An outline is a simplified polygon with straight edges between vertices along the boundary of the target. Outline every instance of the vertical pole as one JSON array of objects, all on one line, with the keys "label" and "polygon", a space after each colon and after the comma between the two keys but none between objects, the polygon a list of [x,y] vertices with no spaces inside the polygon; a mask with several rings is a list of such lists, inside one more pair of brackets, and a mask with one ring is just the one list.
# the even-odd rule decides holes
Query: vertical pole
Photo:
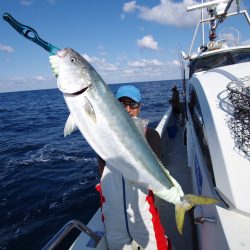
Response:
[{"label": "vertical pole", "polygon": [[[203,46],[205,42],[204,39],[204,23],[202,22],[202,46]],[[203,10],[203,8],[201,8],[201,20],[203,20],[204,15]],[[202,5],[204,1],[202,0]]]},{"label": "vertical pole", "polygon": [[236,0],[237,7],[237,11],[239,14],[240,10],[240,0]]}]

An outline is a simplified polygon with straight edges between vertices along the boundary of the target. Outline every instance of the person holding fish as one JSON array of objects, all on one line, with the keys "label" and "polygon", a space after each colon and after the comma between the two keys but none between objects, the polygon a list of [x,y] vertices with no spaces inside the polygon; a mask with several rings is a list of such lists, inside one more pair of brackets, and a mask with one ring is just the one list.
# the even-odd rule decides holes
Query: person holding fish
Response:
[{"label": "person holding fish", "polygon": [[[144,130],[138,121],[130,119],[129,114],[133,119],[140,114],[141,98],[140,92],[130,87],[125,95],[124,91],[118,90],[116,98],[100,76],[87,60],[71,48],[67,48],[57,51],[56,55],[50,56],[50,61],[53,73],[57,78],[58,89],[63,93],[64,99],[70,112],[64,128],[64,136],[68,136],[78,129],[95,152],[105,161],[101,182],[98,188],[101,194],[102,209],[109,249],[122,249],[131,248],[131,242],[136,241],[143,249],[169,249],[170,245],[164,234],[154,202],[153,194],[166,201],[174,204],[177,229],[182,235],[185,213],[196,205],[215,204],[219,201],[211,197],[184,194],[181,187],[165,167],[153,151],[144,136]],[[127,112],[119,101],[123,103],[126,109],[138,109],[137,112]],[[138,124],[139,130],[134,124]],[[146,128],[146,139],[148,131]]]},{"label": "person holding fish", "polygon": [[[203,205],[218,204],[218,200],[211,197],[184,194],[181,187],[165,167],[153,151],[153,147],[140,133],[147,136],[149,129],[144,130],[138,121],[134,122],[128,117],[127,112],[123,109],[101,77],[88,61],[77,52],[70,48],[61,49],[41,39],[34,29],[17,21],[9,14],[5,13],[3,17],[16,31],[29,40],[36,43],[50,53],[50,60],[52,71],[57,79],[57,85],[63,96],[70,113],[64,128],[64,136],[68,136],[78,129],[95,152],[108,162],[103,162],[102,186],[98,187],[102,195],[103,210],[107,238],[110,249],[120,249],[131,248],[132,238],[144,249],[170,249],[170,245],[164,234],[157,211],[154,205],[153,193],[160,198],[175,205],[176,225],[178,230],[181,235],[186,211],[197,205]],[[118,90],[116,97],[125,107],[132,118],[140,114],[141,93],[132,87],[126,87]],[[131,109],[138,109],[135,113],[128,111],[127,107]],[[135,123],[140,129],[136,129]]]},{"label": "person holding fish", "polygon": [[[110,249],[130,249],[136,246],[136,249],[171,249],[171,244],[169,240],[164,234],[164,230],[161,224],[158,212],[154,204],[154,196],[152,191],[128,180],[122,174],[99,157],[98,158],[99,169],[102,175],[100,184],[97,185],[97,189],[100,193],[101,199],[102,214],[106,232],[106,238]],[[139,118],[141,103],[141,94],[138,88],[131,85],[124,85],[117,90],[116,97],[134,121],[140,131],[142,127],[142,132],[154,153],[160,158],[160,136],[156,130],[146,127],[148,121]]]}]

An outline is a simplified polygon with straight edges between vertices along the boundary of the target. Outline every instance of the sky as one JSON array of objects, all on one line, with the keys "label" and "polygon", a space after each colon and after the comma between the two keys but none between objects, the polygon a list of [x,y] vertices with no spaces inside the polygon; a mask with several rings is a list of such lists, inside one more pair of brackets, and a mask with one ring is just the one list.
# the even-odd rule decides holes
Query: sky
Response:
[{"label": "sky", "polygon": [[[61,49],[71,47],[83,56],[91,63],[107,84],[124,83],[179,79],[181,78],[180,72],[179,49],[187,53],[190,46],[197,21],[200,16],[200,11],[187,12],[186,7],[195,4],[199,4],[202,0],[139,0],[135,1],[115,0],[0,0],[0,14],[9,13],[20,22],[35,29],[41,38]],[[56,80],[53,76],[49,62],[49,53],[34,43],[24,38],[18,33],[5,21],[1,17],[0,22],[0,92],[7,92],[40,89],[57,88]],[[237,35],[241,44],[250,43],[249,27],[242,25],[244,19],[235,19],[235,23],[242,27],[240,31],[229,24],[223,28],[224,37],[232,41]],[[241,9],[250,9],[250,0],[241,0]]]}]

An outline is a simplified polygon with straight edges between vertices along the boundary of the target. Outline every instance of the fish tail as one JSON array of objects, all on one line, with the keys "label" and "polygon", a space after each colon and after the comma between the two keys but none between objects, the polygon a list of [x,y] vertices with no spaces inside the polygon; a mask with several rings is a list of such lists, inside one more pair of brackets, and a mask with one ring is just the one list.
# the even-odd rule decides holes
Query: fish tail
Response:
[{"label": "fish tail", "polygon": [[219,203],[219,201],[213,198],[205,196],[199,196],[188,194],[186,195],[184,195],[181,202],[178,202],[175,206],[175,211],[176,223],[178,231],[182,234],[183,227],[185,215],[186,211],[190,210],[193,207],[197,205],[204,205],[215,204]]}]

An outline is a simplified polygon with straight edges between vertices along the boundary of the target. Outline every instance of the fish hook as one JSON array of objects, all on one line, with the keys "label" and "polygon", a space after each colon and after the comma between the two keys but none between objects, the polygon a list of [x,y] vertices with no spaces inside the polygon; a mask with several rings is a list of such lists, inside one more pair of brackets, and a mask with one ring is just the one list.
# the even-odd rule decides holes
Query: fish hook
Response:
[{"label": "fish hook", "polygon": [[3,15],[3,19],[9,23],[13,28],[23,36],[29,40],[37,44],[49,52],[50,54],[55,55],[56,55],[57,51],[60,50],[60,49],[53,45],[41,39],[38,35],[38,34],[33,28],[26,25],[22,24],[15,19],[8,13],[4,13]]}]

